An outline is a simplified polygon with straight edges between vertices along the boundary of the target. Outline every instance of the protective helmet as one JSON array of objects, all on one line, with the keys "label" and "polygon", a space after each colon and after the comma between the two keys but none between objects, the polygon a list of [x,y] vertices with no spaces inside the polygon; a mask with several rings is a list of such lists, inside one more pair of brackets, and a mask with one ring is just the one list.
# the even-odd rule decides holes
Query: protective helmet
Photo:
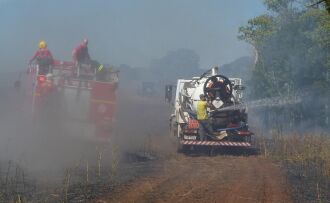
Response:
[{"label": "protective helmet", "polygon": [[88,44],[88,39],[86,37],[83,41],[83,45],[87,46]]},{"label": "protective helmet", "polygon": [[46,75],[46,79],[49,81],[53,80],[53,74],[49,73]]},{"label": "protective helmet", "polygon": [[47,47],[47,43],[43,40],[39,42],[39,48],[42,49],[48,48]]},{"label": "protective helmet", "polygon": [[104,65],[102,64],[100,64],[98,68],[99,73],[100,72],[104,69]]}]

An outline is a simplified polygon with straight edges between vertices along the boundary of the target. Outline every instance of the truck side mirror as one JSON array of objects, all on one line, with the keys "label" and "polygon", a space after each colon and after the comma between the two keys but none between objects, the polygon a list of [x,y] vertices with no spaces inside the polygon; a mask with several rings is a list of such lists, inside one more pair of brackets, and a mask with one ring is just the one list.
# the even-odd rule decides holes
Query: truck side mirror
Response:
[{"label": "truck side mirror", "polygon": [[171,103],[172,99],[173,87],[172,85],[166,85],[165,88],[165,102],[167,103]]}]

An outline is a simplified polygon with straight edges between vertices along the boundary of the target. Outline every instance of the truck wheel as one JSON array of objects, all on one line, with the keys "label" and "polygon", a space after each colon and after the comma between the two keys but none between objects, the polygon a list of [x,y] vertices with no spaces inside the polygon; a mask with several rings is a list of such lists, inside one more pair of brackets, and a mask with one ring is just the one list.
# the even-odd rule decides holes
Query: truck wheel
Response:
[{"label": "truck wheel", "polygon": [[188,147],[188,146],[181,144],[180,141],[182,139],[177,139],[177,152],[180,153],[187,153]]},{"label": "truck wheel", "polygon": [[177,144],[176,142],[177,146],[177,152],[179,153],[183,153],[184,150],[182,149],[184,148],[182,144],[180,143],[180,139],[177,139]]}]

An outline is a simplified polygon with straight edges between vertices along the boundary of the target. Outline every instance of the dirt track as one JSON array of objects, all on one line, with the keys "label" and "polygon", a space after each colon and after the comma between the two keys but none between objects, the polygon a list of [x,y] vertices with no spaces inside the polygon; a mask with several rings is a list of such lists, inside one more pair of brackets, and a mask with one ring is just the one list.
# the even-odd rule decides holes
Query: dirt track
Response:
[{"label": "dirt track", "polygon": [[[290,189],[286,181],[285,176],[277,166],[260,156],[238,156],[218,155],[211,157],[205,155],[193,157],[175,153],[175,149],[171,145],[167,134],[168,132],[168,107],[160,102],[147,100],[127,99],[120,103],[125,111],[121,111],[119,120],[125,120],[124,124],[130,123],[130,129],[125,125],[119,126],[118,148],[123,149],[127,148],[133,150],[142,146],[148,151],[154,152],[158,155],[159,160],[147,164],[152,168],[146,170],[147,175],[143,174],[132,180],[121,184],[108,194],[94,201],[95,202],[121,202],[125,203],[130,202],[190,202],[227,202],[231,203],[244,202],[272,202],[276,203],[281,202],[292,202],[290,195]],[[149,111],[143,111],[146,109],[153,109]],[[156,117],[153,115],[165,115]],[[130,170],[137,170],[133,168]]]},{"label": "dirt track", "polygon": [[[141,117],[126,117],[134,120],[128,123],[134,123],[142,126],[153,135],[159,136],[151,136],[152,150],[161,156],[160,160],[148,164],[147,174],[120,185],[108,194],[94,201],[97,202],[110,202],[121,203],[135,202],[139,203],[148,202],[167,202],[171,203],[182,202],[222,202],[226,203],[249,202],[253,203],[260,202],[272,202],[276,203],[285,202],[292,202],[290,195],[290,189],[286,180],[285,175],[278,166],[260,156],[246,156],[218,155],[210,157],[206,155],[200,156],[189,156],[176,153],[173,144],[169,143],[167,120],[168,116],[156,117],[153,115],[168,115],[168,107],[160,102],[147,101],[139,102],[136,100],[130,99],[124,101],[136,101],[131,105],[125,105],[135,107],[128,112],[133,112]],[[154,109],[151,111],[140,112],[144,109]],[[152,126],[146,125],[153,122]],[[133,136],[137,136],[136,132]]]},{"label": "dirt track", "polygon": [[179,155],[155,166],[155,172],[150,175],[136,180],[119,187],[113,192],[107,196],[100,199],[96,202],[180,202],[254,202],[292,202],[289,189],[284,175],[277,166],[264,158],[255,156],[246,157],[240,156],[192,157]]}]

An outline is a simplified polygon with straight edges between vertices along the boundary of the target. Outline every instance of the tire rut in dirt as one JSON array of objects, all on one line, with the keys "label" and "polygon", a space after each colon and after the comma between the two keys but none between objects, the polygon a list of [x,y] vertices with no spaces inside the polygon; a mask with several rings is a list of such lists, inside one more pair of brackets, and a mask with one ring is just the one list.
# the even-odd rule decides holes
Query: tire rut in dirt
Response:
[{"label": "tire rut in dirt", "polygon": [[202,157],[190,157],[182,155],[176,157],[168,160],[163,163],[162,170],[143,178],[137,180],[128,185],[122,185],[110,196],[103,198],[108,202],[236,202],[292,202],[288,192],[289,188],[285,182],[284,176],[280,169],[269,161],[258,156],[242,157],[230,156]]}]

